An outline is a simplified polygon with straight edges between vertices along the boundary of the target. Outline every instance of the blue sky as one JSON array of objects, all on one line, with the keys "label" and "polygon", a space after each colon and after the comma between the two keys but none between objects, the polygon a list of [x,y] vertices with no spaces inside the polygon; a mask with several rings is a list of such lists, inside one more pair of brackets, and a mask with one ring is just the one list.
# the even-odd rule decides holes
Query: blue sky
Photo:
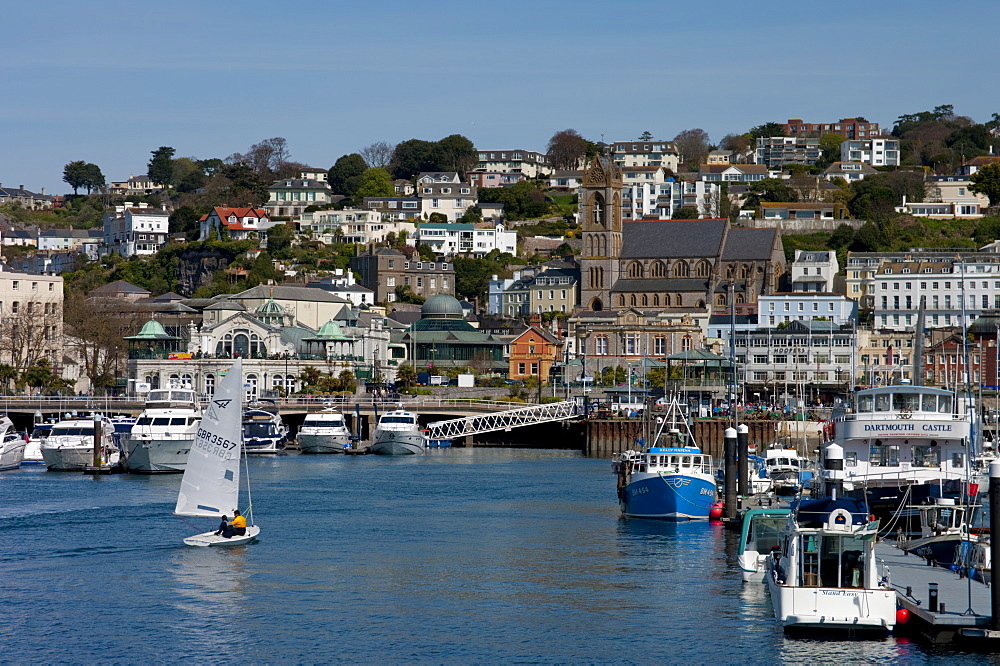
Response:
[{"label": "blue sky", "polygon": [[5,8],[0,116],[5,138],[0,141],[0,183],[53,192],[69,191],[61,179],[64,164],[78,159],[99,164],[109,182],[145,172],[151,149],[173,145],[178,156],[225,157],[268,137],[285,136],[294,160],[326,169],[339,157],[377,140],[436,139],[458,132],[483,149],[519,148],[543,151],[554,132],[572,127],[591,140],[628,140],[646,130],[667,140],[686,128],[702,127],[714,140],[764,122],[800,117],[809,122],[825,122],[857,114],[889,127],[896,116],[946,104],[982,123],[1000,109],[994,42],[1000,19],[1000,2],[972,1],[954,5],[917,1],[812,3],[723,1],[715,2],[634,1],[368,2],[171,1],[159,2],[12,2]]}]

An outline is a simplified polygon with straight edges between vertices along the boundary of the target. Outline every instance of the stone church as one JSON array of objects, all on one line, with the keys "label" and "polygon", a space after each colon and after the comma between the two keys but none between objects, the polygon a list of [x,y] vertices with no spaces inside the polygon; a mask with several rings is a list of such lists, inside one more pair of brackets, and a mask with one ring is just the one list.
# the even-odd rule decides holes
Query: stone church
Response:
[{"label": "stone church", "polygon": [[785,270],[784,252],[778,229],[753,229],[733,228],[727,219],[673,220],[659,219],[622,222],[622,174],[612,161],[598,157],[589,164],[583,175],[579,198],[583,237],[583,250],[580,256],[581,274],[581,307],[591,311],[635,307],[645,311],[698,311],[716,314],[728,312],[731,285],[736,305],[756,303],[759,296],[777,292]]}]

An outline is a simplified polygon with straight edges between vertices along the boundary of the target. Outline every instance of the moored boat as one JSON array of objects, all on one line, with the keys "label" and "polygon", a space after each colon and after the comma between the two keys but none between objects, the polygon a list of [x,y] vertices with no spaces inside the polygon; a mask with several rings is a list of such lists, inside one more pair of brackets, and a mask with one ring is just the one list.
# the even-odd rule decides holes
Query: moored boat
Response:
[{"label": "moored boat", "polygon": [[44,465],[45,463],[41,450],[41,447],[51,431],[55,421],[41,423],[36,423],[26,439],[26,445],[23,458],[21,464],[25,466],[32,465]]},{"label": "moored boat", "polygon": [[680,521],[693,520],[708,520],[712,505],[716,502],[717,486],[712,471],[712,457],[705,454],[696,446],[675,398],[661,421],[652,446],[642,451],[629,450],[613,456],[612,469],[617,478],[617,491],[621,512],[625,517],[648,518]]},{"label": "moored boat", "polygon": [[9,417],[5,416],[0,417],[0,471],[15,469],[19,468],[23,459],[26,442],[22,435],[14,430],[13,424]]},{"label": "moored boat", "polygon": [[416,414],[402,410],[388,411],[382,415],[374,432],[371,453],[378,455],[411,455],[425,452],[427,448],[427,439],[424,433],[420,428]]},{"label": "moored boat", "polygon": [[765,472],[771,483],[773,491],[776,495],[794,495],[802,490],[804,483],[803,473],[807,471],[810,464],[808,458],[799,455],[795,448],[785,448],[776,443],[765,451],[765,457],[764,462]]},{"label": "moored boat", "polygon": [[296,436],[296,441],[301,452],[310,454],[331,453],[341,453],[350,446],[351,433],[346,424],[344,415],[331,407],[319,412],[307,414]]},{"label": "moored boat", "polygon": [[763,581],[766,564],[771,551],[781,546],[783,532],[790,512],[789,508],[754,508],[745,512],[742,520],[741,535],[737,558],[744,582]]},{"label": "moored boat", "polygon": [[274,406],[266,406],[258,404],[244,410],[242,420],[244,447],[247,454],[275,454],[283,449],[287,438],[287,429],[283,423]]},{"label": "moored boat", "polygon": [[194,392],[191,388],[173,387],[165,389],[155,389],[149,392],[142,412],[128,434],[121,438],[126,458],[126,470],[132,473],[150,474],[159,473],[181,473],[185,468],[189,451],[199,427],[201,416],[201,409]]},{"label": "moored boat", "polygon": [[80,471],[94,464],[95,423],[100,421],[101,427],[99,456],[102,465],[117,466],[120,461],[120,453],[113,441],[113,426],[107,418],[100,416],[89,418],[77,418],[71,417],[55,423],[41,447],[42,456],[49,471]]}]

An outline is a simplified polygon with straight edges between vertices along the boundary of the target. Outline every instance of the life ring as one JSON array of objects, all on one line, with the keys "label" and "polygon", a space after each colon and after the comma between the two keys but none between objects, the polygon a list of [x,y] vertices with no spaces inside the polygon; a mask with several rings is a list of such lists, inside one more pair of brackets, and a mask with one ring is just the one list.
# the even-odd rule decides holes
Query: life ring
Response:
[{"label": "life ring", "polygon": [[823,430],[824,436],[827,441],[832,441],[835,436],[835,423],[831,420],[824,423]]}]

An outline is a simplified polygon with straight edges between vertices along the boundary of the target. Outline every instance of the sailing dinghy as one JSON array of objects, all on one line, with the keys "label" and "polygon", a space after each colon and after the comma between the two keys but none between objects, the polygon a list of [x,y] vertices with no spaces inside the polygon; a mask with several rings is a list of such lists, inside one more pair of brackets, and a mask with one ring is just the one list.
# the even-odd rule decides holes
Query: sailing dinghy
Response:
[{"label": "sailing dinghy", "polygon": [[[239,504],[240,470],[243,449],[242,440],[242,359],[237,359],[219,385],[203,415],[202,421],[189,452],[174,515],[222,519],[223,515],[232,517]],[[184,543],[190,546],[237,546],[255,540],[261,529],[252,523],[252,510],[248,508],[246,534],[226,538],[212,531],[185,538]],[[247,491],[249,504],[249,479],[247,479]]]}]

